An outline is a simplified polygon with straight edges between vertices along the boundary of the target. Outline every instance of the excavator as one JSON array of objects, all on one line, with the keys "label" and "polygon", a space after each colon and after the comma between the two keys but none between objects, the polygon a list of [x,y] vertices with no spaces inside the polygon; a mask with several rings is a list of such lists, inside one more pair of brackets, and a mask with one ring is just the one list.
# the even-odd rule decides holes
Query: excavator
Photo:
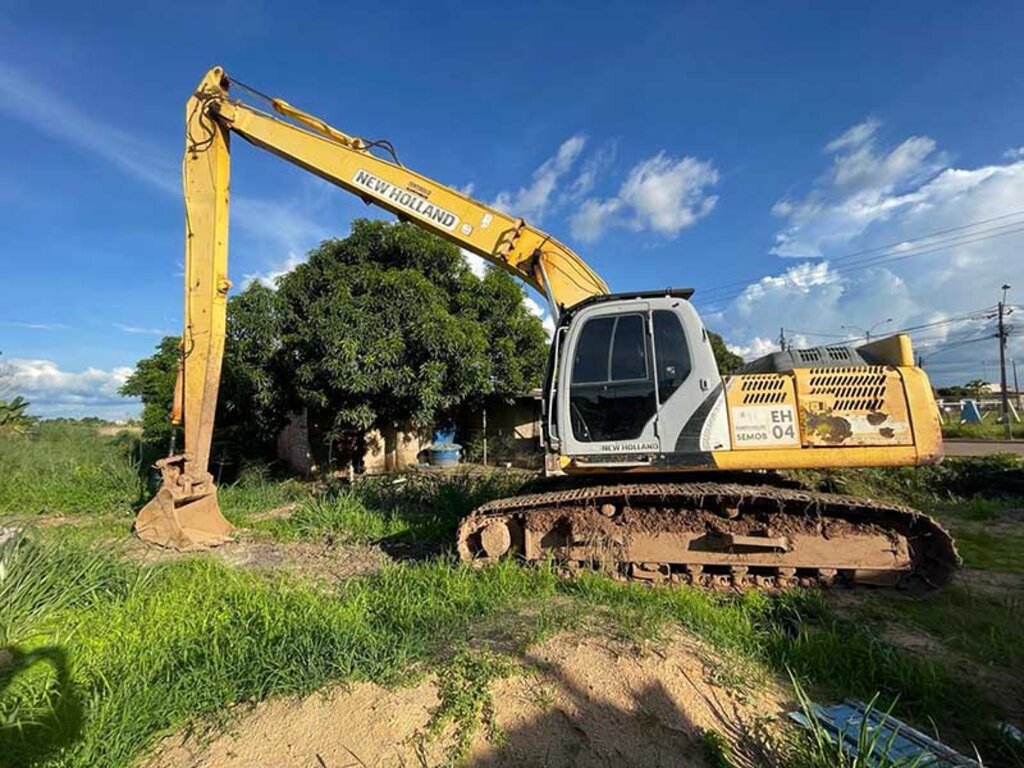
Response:
[{"label": "excavator", "polygon": [[186,219],[184,329],[172,421],[183,425],[185,450],[158,461],[162,487],[136,518],[135,532],[147,542],[184,551],[229,541],[233,528],[221,514],[209,461],[225,338],[228,271],[230,141],[235,135],[507,271],[546,297],[556,322],[544,384],[542,418],[549,486],[486,504],[462,519],[455,544],[462,560],[483,565],[511,557],[527,562],[555,561],[567,571],[598,568],[626,580],[720,588],[778,588],[846,584],[943,586],[960,563],[952,538],[936,522],[914,509],[869,499],[814,491],[781,478],[780,470],[850,467],[895,467],[937,463],[942,455],[940,424],[928,376],[915,365],[909,336],[900,334],[858,345],[840,344],[772,353],[723,378],[718,369],[709,337],[686,288],[616,293],[575,253],[546,232],[401,165],[390,143],[353,137],[281,99],[267,96],[213,67],[187,101],[184,182]]}]

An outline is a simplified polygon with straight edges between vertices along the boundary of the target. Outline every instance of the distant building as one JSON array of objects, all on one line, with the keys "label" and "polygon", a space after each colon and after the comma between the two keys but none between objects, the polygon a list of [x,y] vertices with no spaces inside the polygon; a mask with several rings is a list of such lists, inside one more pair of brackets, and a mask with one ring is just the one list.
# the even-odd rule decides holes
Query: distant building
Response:
[{"label": "distant building", "polygon": [[[508,400],[493,398],[461,408],[455,416],[456,442],[463,447],[462,461],[477,464],[484,462],[485,447],[487,464],[539,468],[543,463],[541,416],[542,393],[539,388]],[[277,437],[277,455],[296,474],[313,475],[329,467],[335,472],[378,474],[405,469],[422,461],[422,452],[430,446],[432,434],[420,435],[414,432],[397,432],[393,451],[386,451],[384,438],[377,429],[364,434],[360,445],[350,446],[348,450],[338,445],[314,445],[307,413],[290,413],[288,423]]]}]

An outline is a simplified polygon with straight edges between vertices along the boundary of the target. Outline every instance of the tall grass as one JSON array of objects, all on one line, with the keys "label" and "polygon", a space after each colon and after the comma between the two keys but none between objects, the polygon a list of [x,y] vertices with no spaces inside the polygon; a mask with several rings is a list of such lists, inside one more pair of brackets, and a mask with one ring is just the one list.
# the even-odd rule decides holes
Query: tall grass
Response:
[{"label": "tall grass", "polygon": [[[553,594],[557,581],[551,573],[509,566],[480,572],[441,561],[415,567],[393,566],[368,579],[346,582],[332,596],[280,578],[271,579],[196,558],[146,570],[116,563],[108,556],[41,543],[7,550],[6,573],[17,574],[18,585],[44,584],[38,589],[12,589],[17,607],[4,630],[10,642],[0,660],[0,753],[16,763],[79,766],[125,765],[159,733],[201,715],[220,712],[231,703],[262,699],[272,694],[310,691],[331,680],[364,679],[388,682],[410,674],[465,633],[470,623],[530,598]],[[51,577],[57,554],[65,557],[62,577]],[[59,598],[60,584],[76,585],[70,598]]]},{"label": "tall grass", "polygon": [[685,626],[726,657],[781,675],[790,670],[821,695],[898,701],[896,713],[923,721],[933,717],[945,733],[981,740],[992,711],[970,683],[934,661],[901,653],[858,624],[838,620],[820,597],[814,593],[718,595],[690,589],[659,590],[616,584],[597,574],[565,583],[544,568],[526,569],[511,563],[480,571],[441,559],[422,564],[389,566],[373,577],[345,582],[330,594],[294,581],[231,568],[209,560],[189,559],[142,569],[73,542],[24,542],[5,548],[0,592],[5,650],[0,657],[0,754],[12,756],[14,765],[125,766],[160,734],[204,715],[216,715],[233,703],[260,700],[275,694],[309,692],[331,681],[360,679],[389,683],[417,674],[474,635],[474,627],[500,622],[538,605],[550,613],[532,629],[534,639],[558,624],[557,607],[562,604],[566,621],[617,629],[628,637],[657,637],[667,626]]},{"label": "tall grass", "polygon": [[134,456],[132,442],[98,435],[92,426],[63,422],[40,422],[28,439],[0,439],[0,513],[21,515],[99,513],[131,514],[145,494],[144,483]]},{"label": "tall grass", "polygon": [[[943,438],[977,440],[1005,440],[1005,429],[1003,424],[994,422],[986,422],[981,424],[963,423],[943,423],[942,428]],[[1014,440],[1024,438],[1024,423],[1011,423],[1011,433]]]},{"label": "tall grass", "polygon": [[476,507],[490,500],[515,493],[523,483],[522,475],[496,472],[486,475],[459,474],[436,476],[417,474],[363,480],[352,486],[338,485],[303,500],[290,515],[279,519],[257,522],[254,527],[267,530],[280,539],[316,539],[329,537],[338,541],[364,543],[388,539],[410,543],[444,544],[452,542],[459,521]]},{"label": "tall grass", "polygon": [[[880,711],[876,708],[877,696],[867,704],[857,735],[856,746],[852,748],[825,728],[810,697],[796,678],[791,679],[803,715],[807,724],[807,731],[794,735],[790,741],[787,768],[918,768],[925,765],[925,754],[920,754],[911,758],[890,758],[899,728],[893,724],[889,737],[882,741],[882,730],[871,727],[873,718]],[[881,722],[885,723],[891,713],[891,709],[882,713]]]}]

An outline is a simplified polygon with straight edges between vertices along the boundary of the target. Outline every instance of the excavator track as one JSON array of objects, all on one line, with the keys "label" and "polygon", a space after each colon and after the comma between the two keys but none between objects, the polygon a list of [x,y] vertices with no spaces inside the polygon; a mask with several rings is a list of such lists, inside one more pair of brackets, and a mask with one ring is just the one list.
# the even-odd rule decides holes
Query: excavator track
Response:
[{"label": "excavator track", "polygon": [[952,538],[935,520],[912,508],[848,496],[769,486],[734,483],[642,483],[583,487],[509,497],[483,505],[461,521],[456,545],[463,561],[483,565],[513,556],[531,563],[551,560],[567,571],[602,570],[619,579],[671,584],[685,584],[711,589],[778,589],[840,585],[869,585],[934,590],[948,584],[960,563]]}]

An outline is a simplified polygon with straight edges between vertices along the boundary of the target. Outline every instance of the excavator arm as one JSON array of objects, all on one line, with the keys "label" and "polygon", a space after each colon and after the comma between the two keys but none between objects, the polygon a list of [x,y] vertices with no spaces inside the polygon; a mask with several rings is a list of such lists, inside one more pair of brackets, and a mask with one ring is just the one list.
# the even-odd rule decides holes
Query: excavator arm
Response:
[{"label": "excavator arm", "polygon": [[228,247],[230,140],[233,133],[297,166],[451,242],[524,280],[547,297],[556,318],[560,311],[590,297],[609,293],[606,284],[576,253],[546,233],[397,163],[374,155],[372,149],[389,144],[352,137],[279,99],[269,98],[240,84],[236,85],[266,101],[276,116],[236,99],[228,92],[233,84],[222,68],[214,67],[205,76],[186,105],[186,144],[183,170],[186,218],[185,309],[182,359],[171,420],[184,425],[184,452],[158,461],[163,483],[156,496],[141,511],[134,526],[138,535],[149,542],[178,549],[200,548],[225,541],[232,528],[219,511],[214,483],[208,467],[225,340],[228,279]]}]

